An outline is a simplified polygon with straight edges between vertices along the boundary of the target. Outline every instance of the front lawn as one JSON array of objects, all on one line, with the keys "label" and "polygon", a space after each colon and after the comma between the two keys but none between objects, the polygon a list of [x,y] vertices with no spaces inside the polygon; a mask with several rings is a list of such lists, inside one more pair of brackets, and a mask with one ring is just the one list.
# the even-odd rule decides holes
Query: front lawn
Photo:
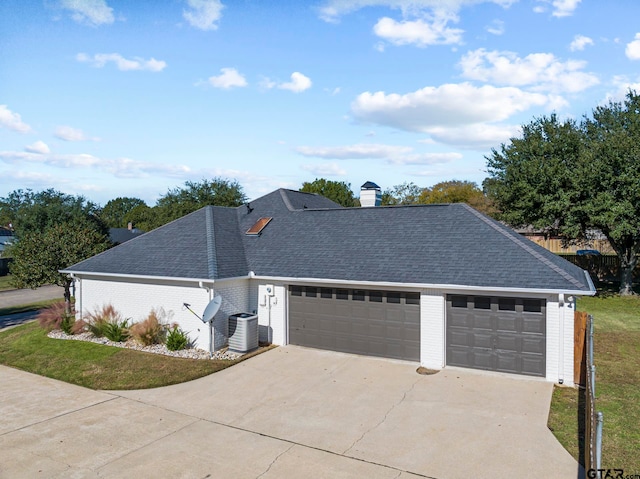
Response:
[{"label": "front lawn", "polygon": [[10,284],[12,278],[11,275],[6,275],[4,276],[0,276],[0,291],[9,290],[15,289],[15,287]]},{"label": "front lawn", "polygon": [[236,360],[197,360],[178,358],[102,345],[83,341],[60,340],[48,338],[45,330],[39,327],[35,321],[24,325],[0,332],[0,363],[26,371],[94,389],[113,390],[153,388],[192,380],[224,369],[265,350],[261,348]]},{"label": "front lawn", "polygon": [[[603,297],[586,297],[579,300],[577,309],[594,315],[594,351],[596,370],[596,409],[604,414],[602,467],[624,469],[625,474],[640,474],[640,379],[640,297],[622,297],[610,295]],[[563,446],[577,459],[582,462],[581,450],[582,440],[577,431],[583,431],[583,404],[579,404],[579,392],[575,389],[555,387],[549,419],[549,426]]]}]

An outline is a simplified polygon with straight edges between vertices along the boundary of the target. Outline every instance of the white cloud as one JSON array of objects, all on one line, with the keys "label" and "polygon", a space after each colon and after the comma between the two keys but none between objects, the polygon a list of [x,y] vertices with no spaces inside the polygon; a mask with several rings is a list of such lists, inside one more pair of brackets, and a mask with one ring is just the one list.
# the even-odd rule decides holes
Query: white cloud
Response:
[{"label": "white cloud", "polygon": [[[573,15],[574,12],[582,0],[538,0],[538,2],[545,4],[550,4],[552,7],[552,15],[556,17],[564,17]],[[538,5],[534,7],[534,12],[538,13],[542,13],[546,11],[546,6],[542,5]]]},{"label": "white cloud", "polygon": [[356,144],[333,147],[316,147],[302,146],[294,149],[303,156],[327,159],[347,160],[372,159],[383,159],[392,164],[403,165],[421,165],[447,162],[462,158],[461,154],[452,152],[442,153],[415,153],[412,147],[392,145],[376,144]]},{"label": "white cloud", "polygon": [[302,165],[301,168],[306,171],[313,173],[314,175],[323,177],[327,176],[331,177],[338,176],[345,176],[348,172],[335,163],[323,164],[317,165]]},{"label": "white cloud", "polygon": [[581,91],[599,83],[598,79],[595,75],[582,71],[587,63],[583,61],[569,60],[561,63],[552,53],[534,53],[522,58],[511,52],[487,51],[483,48],[471,51],[464,55],[459,64],[465,78],[502,85],[517,86],[529,86],[536,91],[568,92],[573,93]]},{"label": "white cloud", "polygon": [[586,46],[594,45],[594,41],[590,38],[586,36],[582,35],[576,35],[572,41],[569,46],[570,51],[580,51],[584,50]]},{"label": "white cloud", "polygon": [[463,30],[446,27],[449,21],[457,21],[457,16],[441,14],[427,21],[420,19],[413,21],[404,20],[399,22],[388,17],[384,17],[378,20],[374,28],[374,33],[378,36],[396,45],[401,45],[414,44],[419,47],[424,47],[437,44],[458,44],[462,42]]},{"label": "white cloud", "polygon": [[48,154],[50,153],[50,149],[47,144],[42,141],[37,141],[31,145],[26,146],[25,149],[26,152],[34,153],[39,154]]},{"label": "white cloud", "polygon": [[62,140],[71,142],[86,141],[99,141],[99,138],[95,137],[90,137],[85,134],[82,130],[68,126],[60,126],[55,129],[54,135],[55,137]]},{"label": "white cloud", "polygon": [[388,158],[409,153],[413,150],[411,147],[376,144],[357,144],[352,145],[333,147],[316,147],[302,146],[295,149],[298,153],[304,156],[331,159],[357,159]]},{"label": "white cloud", "polygon": [[209,77],[208,82],[210,85],[217,88],[228,89],[235,87],[243,87],[247,86],[247,82],[244,76],[237,71],[236,69],[232,68],[221,68],[221,75]]},{"label": "white cloud", "polygon": [[113,9],[108,6],[105,0],[61,0],[61,7],[72,12],[72,16],[73,20],[79,23],[97,26],[104,24],[110,24],[114,22]]},{"label": "white cloud", "polygon": [[92,57],[84,53],[77,53],[76,60],[80,62],[92,64],[95,68],[103,68],[108,62],[113,62],[120,71],[143,71],[160,72],[167,66],[166,62],[152,58],[148,60],[138,57],[131,59],[127,59],[118,53],[102,54],[96,54]]},{"label": "white cloud", "polygon": [[620,102],[624,101],[629,90],[632,90],[640,94],[640,76],[635,81],[624,75],[617,75],[612,78],[612,84],[615,86],[615,90],[607,93],[604,98],[599,104],[600,105],[604,106],[608,105],[609,101]]},{"label": "white cloud", "polygon": [[291,81],[279,84],[278,88],[287,90],[291,91],[295,93],[299,93],[311,88],[312,82],[310,78],[299,72],[295,72],[291,74]]},{"label": "white cloud", "polygon": [[553,96],[528,92],[512,87],[504,87],[500,88],[487,85],[479,87],[466,83],[459,84],[445,84],[438,87],[428,87],[406,94],[386,94],[381,91],[375,93],[365,92],[359,95],[351,105],[351,111],[354,117],[361,122],[383,125],[407,131],[428,132],[429,128],[440,126],[458,126],[478,123],[503,121],[512,115],[535,106],[558,106],[562,100]]},{"label": "white cloud", "polygon": [[626,45],[625,53],[627,57],[631,60],[640,60],[640,33],[636,33],[635,39]]},{"label": "white cloud", "polygon": [[191,26],[203,30],[215,30],[219,27],[216,22],[221,18],[224,6],[220,0],[187,0],[187,2],[189,9],[183,11],[183,16]]},{"label": "white cloud", "polygon": [[22,121],[20,114],[12,112],[6,105],[0,105],[0,127],[3,127],[19,133],[27,133],[31,131],[31,127],[27,124]]},{"label": "white cloud", "polygon": [[430,135],[432,140],[442,143],[452,145],[461,148],[477,150],[482,150],[497,146],[520,134],[520,127],[516,125],[495,125],[494,124],[479,124],[465,125],[457,127],[442,127],[438,126],[428,128],[427,131]]},{"label": "white cloud", "polygon": [[138,178],[154,176],[159,176],[183,179],[193,172],[187,165],[162,164],[140,161],[127,158],[105,159],[89,154],[55,154],[31,152],[7,151],[0,151],[0,160],[8,164],[40,164],[63,169],[94,168],[111,174],[119,178]]},{"label": "white cloud", "polygon": [[436,9],[452,12],[455,12],[467,5],[473,5],[479,3],[492,3],[507,7],[518,0],[327,0],[319,9],[319,14],[322,19],[328,22],[337,22],[341,16],[348,14],[367,7],[386,7],[401,10],[403,16],[420,14],[423,10]]},{"label": "white cloud", "polygon": [[505,30],[505,26],[504,21],[496,19],[491,22],[491,24],[485,27],[486,31],[494,35],[500,35],[504,34]]}]

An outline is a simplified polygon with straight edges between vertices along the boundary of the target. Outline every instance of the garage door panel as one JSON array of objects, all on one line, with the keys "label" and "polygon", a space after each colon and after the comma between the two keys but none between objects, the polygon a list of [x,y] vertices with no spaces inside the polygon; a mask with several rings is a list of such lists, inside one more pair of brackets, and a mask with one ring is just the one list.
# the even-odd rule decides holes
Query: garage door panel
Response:
[{"label": "garage door panel", "polygon": [[522,327],[523,332],[532,333],[536,333],[543,334],[545,329],[544,322],[540,320],[540,316],[536,317],[524,317],[523,320],[523,329]]},{"label": "garage door panel", "polygon": [[519,326],[520,322],[518,318],[514,315],[508,316],[505,314],[498,315],[496,328],[500,331],[515,332],[519,331]]},{"label": "garage door panel", "polygon": [[522,337],[522,351],[525,353],[529,353],[544,354],[546,346],[545,342],[542,338],[534,337]]},{"label": "garage door panel", "polygon": [[390,293],[352,290],[332,290],[332,298],[305,294],[307,287],[295,286],[296,294],[289,293],[289,343],[300,345],[353,353],[419,361],[420,353],[420,307],[416,300],[419,296],[396,292]]},{"label": "garage door panel", "polygon": [[478,314],[473,318],[471,322],[474,329],[481,329],[492,330],[495,328],[493,318],[492,316],[488,314],[483,312]]},{"label": "garage door panel", "polygon": [[455,295],[447,297],[446,356],[446,363],[450,365],[539,376],[544,376],[546,372],[546,306],[544,300],[524,298],[504,298]]}]

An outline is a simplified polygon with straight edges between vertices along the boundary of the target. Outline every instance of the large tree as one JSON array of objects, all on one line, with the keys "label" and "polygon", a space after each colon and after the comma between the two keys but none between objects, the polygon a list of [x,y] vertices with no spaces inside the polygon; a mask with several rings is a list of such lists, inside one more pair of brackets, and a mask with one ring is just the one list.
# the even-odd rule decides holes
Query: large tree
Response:
[{"label": "large tree", "polygon": [[502,219],[513,226],[531,225],[550,234],[560,234],[570,241],[582,242],[589,239],[598,229],[605,235],[621,260],[620,283],[620,295],[632,294],[632,276],[640,246],[640,97],[634,92],[629,92],[624,102],[610,102],[593,110],[591,118],[586,117],[579,123],[571,120],[561,121],[554,115],[537,119],[523,127],[522,137],[513,139],[487,157],[491,192],[501,210]]},{"label": "large tree", "polygon": [[66,222],[78,220],[87,222],[100,231],[106,232],[106,226],[99,217],[99,209],[97,205],[82,196],[69,195],[53,189],[36,192],[28,190],[15,190],[6,197],[0,199],[0,224],[12,224],[15,232],[18,237],[28,232],[35,231],[42,231],[51,226]]},{"label": "large tree", "polygon": [[303,192],[319,194],[339,204],[344,207],[354,207],[356,204],[353,192],[349,183],[329,180],[322,178],[316,179],[312,182],[304,182],[299,191]]},{"label": "large tree", "polygon": [[199,182],[187,181],[184,187],[172,189],[159,199],[153,209],[159,220],[158,226],[174,220],[208,205],[233,207],[242,205],[247,199],[240,184],[236,181],[232,181],[221,178],[214,178],[210,180],[203,180]]},{"label": "large tree", "polygon": [[100,211],[100,217],[109,228],[119,228],[126,227],[128,223],[126,217],[128,213],[135,208],[146,204],[143,200],[133,197],[118,197],[107,202],[104,207]]},{"label": "large tree", "polygon": [[406,182],[402,184],[394,186],[385,190],[382,195],[381,206],[406,205],[418,204],[420,196],[424,189],[412,182]]},{"label": "large tree", "polygon": [[476,183],[469,181],[451,180],[438,183],[429,188],[424,189],[418,198],[418,203],[423,204],[452,203],[465,203],[483,213],[492,215],[496,213],[491,201],[484,192],[480,189]]},{"label": "large tree", "polygon": [[70,221],[53,225],[41,231],[31,231],[23,234],[11,248],[13,260],[9,267],[12,275],[12,283],[19,288],[35,288],[48,284],[55,284],[64,288],[64,296],[67,313],[71,312],[71,291],[72,277],[59,271],[105,250],[111,246],[107,237],[87,223]]}]

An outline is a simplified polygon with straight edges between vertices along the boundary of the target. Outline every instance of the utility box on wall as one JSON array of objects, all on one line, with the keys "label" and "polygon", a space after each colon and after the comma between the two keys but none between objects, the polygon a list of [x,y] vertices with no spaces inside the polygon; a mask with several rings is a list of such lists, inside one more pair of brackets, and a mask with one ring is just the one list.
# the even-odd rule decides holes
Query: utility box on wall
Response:
[{"label": "utility box on wall", "polygon": [[258,339],[258,316],[250,313],[237,313],[228,317],[228,342],[229,350],[233,352],[244,353],[257,349],[259,344]]}]

